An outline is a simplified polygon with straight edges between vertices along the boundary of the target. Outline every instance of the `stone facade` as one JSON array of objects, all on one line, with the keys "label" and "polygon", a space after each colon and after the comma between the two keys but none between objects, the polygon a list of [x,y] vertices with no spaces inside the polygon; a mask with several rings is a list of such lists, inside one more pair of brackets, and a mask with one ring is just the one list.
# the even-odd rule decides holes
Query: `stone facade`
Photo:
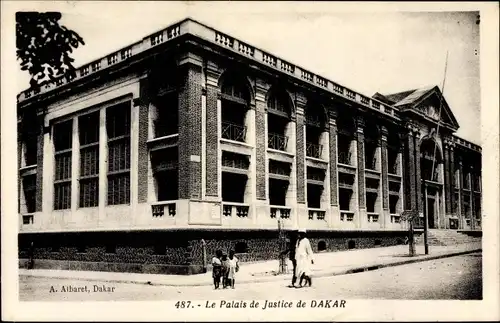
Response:
[{"label": "stone facade", "polygon": [[[369,98],[192,20],[186,19],[119,52],[78,69],[75,80],[58,80],[50,86],[24,91],[18,97],[19,131],[25,133],[29,119],[35,121],[37,129],[35,151],[26,136],[19,136],[19,223],[20,259],[25,257],[25,246],[34,241],[39,266],[116,271],[196,273],[207,269],[207,262],[217,249],[235,249],[244,262],[275,258],[279,252],[277,242],[278,218],[286,230],[301,226],[307,228],[315,250],[324,251],[392,245],[404,242],[405,226],[398,218],[404,209],[417,210],[421,215],[420,228],[427,217],[430,228],[476,230],[481,228],[481,148],[453,135],[459,126],[444,99],[442,118],[438,121],[428,108],[441,101],[439,88],[419,89],[391,95],[376,94]],[[71,145],[61,150],[53,129],[63,122],[72,120]],[[80,117],[96,112],[99,122],[92,131],[79,126]],[[111,110],[119,106],[129,120]],[[34,188],[28,185],[35,175]]]}]

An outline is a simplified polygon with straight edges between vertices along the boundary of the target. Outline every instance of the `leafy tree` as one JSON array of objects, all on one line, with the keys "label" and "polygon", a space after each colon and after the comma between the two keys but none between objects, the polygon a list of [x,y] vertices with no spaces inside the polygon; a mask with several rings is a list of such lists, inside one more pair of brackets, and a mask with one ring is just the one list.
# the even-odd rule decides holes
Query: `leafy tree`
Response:
[{"label": "leafy tree", "polygon": [[16,12],[16,33],[17,59],[21,61],[21,70],[28,71],[31,76],[30,86],[38,86],[47,80],[53,80],[57,77],[65,74],[66,78],[71,78],[75,76],[75,69],[73,65],[74,59],[70,57],[70,53],[80,45],[85,45],[84,41],[76,32],[65,27],[58,23],[62,16],[60,12]]}]

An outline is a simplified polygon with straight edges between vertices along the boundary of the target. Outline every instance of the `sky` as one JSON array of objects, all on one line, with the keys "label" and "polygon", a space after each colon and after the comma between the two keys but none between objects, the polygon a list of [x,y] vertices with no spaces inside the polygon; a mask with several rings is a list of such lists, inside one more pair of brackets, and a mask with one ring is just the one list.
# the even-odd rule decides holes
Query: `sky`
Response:
[{"label": "sky", "polygon": [[[290,2],[271,3],[165,2],[84,2],[68,1],[64,2],[45,3],[43,9],[60,11],[63,15],[62,24],[83,36],[85,44],[72,54],[77,67],[113,52],[188,16],[279,57],[363,94],[371,96],[376,92],[387,94],[432,85],[439,85],[460,126],[457,135],[480,145],[480,100],[479,31],[480,25],[476,24],[478,11],[456,12],[404,12],[374,7],[360,11],[360,7],[341,7],[335,3],[321,2],[310,3]],[[29,74],[18,70],[17,86],[19,91],[26,89],[29,81]],[[448,55],[446,79],[443,90],[443,84],[447,51]]]}]

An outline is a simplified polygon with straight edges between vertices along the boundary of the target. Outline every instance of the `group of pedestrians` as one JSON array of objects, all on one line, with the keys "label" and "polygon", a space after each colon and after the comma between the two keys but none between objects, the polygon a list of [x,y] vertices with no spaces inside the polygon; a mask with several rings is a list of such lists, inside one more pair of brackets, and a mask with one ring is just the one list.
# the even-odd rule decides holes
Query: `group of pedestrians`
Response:
[{"label": "group of pedestrians", "polygon": [[212,265],[213,269],[212,274],[215,289],[219,289],[221,280],[222,280],[223,288],[231,287],[233,290],[235,287],[235,278],[236,274],[239,270],[239,261],[235,254],[234,250],[229,251],[229,256],[224,254],[221,250],[216,250],[216,256],[212,260]]},{"label": "group of pedestrians", "polygon": [[[311,265],[314,264],[313,253],[310,241],[306,238],[306,229],[300,229],[293,232],[290,237],[289,246],[287,250],[281,253],[282,257],[288,254],[293,266],[292,284],[288,287],[302,288],[303,287],[312,286],[311,269]],[[232,249],[229,253],[229,256],[224,254],[221,250],[217,250],[215,256],[212,260],[212,265],[213,269],[212,273],[214,288],[219,290],[221,281],[224,289],[228,287],[235,288],[235,278],[236,274],[239,270],[239,261]]]}]

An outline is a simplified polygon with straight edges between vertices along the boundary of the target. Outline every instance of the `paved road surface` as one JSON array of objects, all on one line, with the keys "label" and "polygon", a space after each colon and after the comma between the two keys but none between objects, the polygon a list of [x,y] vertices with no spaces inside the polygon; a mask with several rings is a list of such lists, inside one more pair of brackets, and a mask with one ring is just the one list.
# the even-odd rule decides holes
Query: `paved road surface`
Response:
[{"label": "paved road surface", "polygon": [[[287,287],[287,283],[283,281],[236,285],[236,289],[216,290],[209,286],[186,287],[151,286],[140,284],[112,283],[103,283],[20,276],[20,301],[57,301],[61,300],[78,301],[90,300],[94,301],[115,300],[125,301],[138,300],[190,300],[273,299],[278,300],[285,296],[291,299],[333,298],[338,299],[408,299],[412,300],[427,299],[482,299],[482,253],[476,253],[456,257],[446,258],[348,275],[318,278],[314,279],[312,288],[292,289]],[[62,286],[70,286],[83,288],[87,285],[87,291],[61,293]],[[93,292],[95,285],[115,290],[112,292]],[[50,292],[52,288],[58,292]]]}]

